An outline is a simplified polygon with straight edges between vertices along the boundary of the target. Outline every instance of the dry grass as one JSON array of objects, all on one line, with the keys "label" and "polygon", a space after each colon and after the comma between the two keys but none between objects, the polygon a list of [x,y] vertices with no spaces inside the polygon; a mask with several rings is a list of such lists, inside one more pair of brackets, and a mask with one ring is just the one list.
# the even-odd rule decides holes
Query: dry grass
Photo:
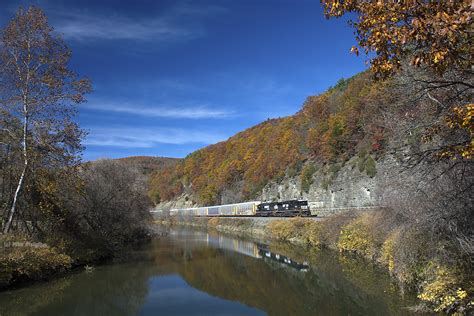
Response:
[{"label": "dry grass", "polygon": [[319,246],[320,224],[310,219],[296,217],[288,220],[287,219],[277,220],[270,222],[267,226],[266,232],[269,237],[274,239],[281,240],[286,240],[300,242],[310,244],[315,246]]},{"label": "dry grass", "polygon": [[0,254],[0,288],[9,286],[13,284],[31,280],[35,280],[42,279],[60,271],[66,270],[70,268],[73,260],[68,255],[62,254],[51,248],[23,247],[10,247],[8,248],[2,248],[2,252]]}]

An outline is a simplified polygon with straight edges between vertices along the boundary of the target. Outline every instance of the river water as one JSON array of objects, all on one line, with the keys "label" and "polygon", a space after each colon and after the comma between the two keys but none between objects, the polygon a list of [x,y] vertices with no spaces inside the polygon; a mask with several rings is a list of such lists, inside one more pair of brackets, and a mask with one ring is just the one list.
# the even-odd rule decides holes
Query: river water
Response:
[{"label": "river water", "polygon": [[416,303],[411,295],[401,296],[396,286],[385,272],[366,262],[352,258],[343,257],[332,251],[310,251],[285,244],[273,243],[268,245],[213,233],[184,229],[170,230],[167,237],[156,239],[152,243],[127,253],[126,260],[96,267],[91,271],[82,270],[51,281],[0,293],[0,315],[204,315],[410,315],[405,307]]}]

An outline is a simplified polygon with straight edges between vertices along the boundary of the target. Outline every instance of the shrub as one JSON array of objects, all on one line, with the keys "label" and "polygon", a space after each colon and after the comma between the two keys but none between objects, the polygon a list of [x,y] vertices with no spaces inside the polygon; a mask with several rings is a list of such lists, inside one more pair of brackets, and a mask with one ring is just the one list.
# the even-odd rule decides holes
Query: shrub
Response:
[{"label": "shrub", "polygon": [[316,240],[315,237],[310,234],[317,232],[317,227],[312,220],[297,217],[286,220],[275,220],[270,222],[267,226],[266,232],[269,237],[274,239],[281,240],[290,241],[291,239],[295,239],[305,243],[309,243],[311,239],[315,244]]},{"label": "shrub", "polygon": [[376,241],[373,232],[369,223],[370,219],[370,215],[364,214],[359,217],[342,228],[337,246],[340,252],[351,252],[356,253],[365,257],[373,259],[376,253]]},{"label": "shrub", "polygon": [[313,220],[296,217],[288,220],[276,220],[271,222],[267,225],[266,232],[269,237],[274,239],[288,241],[298,242],[317,247],[323,246],[321,239],[321,232],[322,224]]},{"label": "shrub", "polygon": [[342,168],[342,164],[334,163],[336,164],[331,164],[329,168],[329,172],[331,173],[331,178],[334,179],[336,178],[338,173],[341,169]]},{"label": "shrub", "polygon": [[367,155],[366,151],[361,151],[363,152],[359,153],[358,157],[355,163],[357,164],[358,169],[360,173],[366,172],[369,177],[374,177],[376,174],[376,163],[372,156],[368,155]]},{"label": "shrub", "polygon": [[336,249],[339,238],[340,233],[343,227],[354,219],[354,213],[345,213],[343,214],[336,214],[331,216],[327,218],[322,222],[321,221],[319,236],[321,245],[327,247]]},{"label": "shrub", "polygon": [[470,296],[468,292],[459,285],[462,283],[459,277],[460,273],[455,267],[450,267],[438,264],[438,263],[431,262],[427,265],[425,273],[428,279],[422,284],[422,289],[418,296],[418,298],[427,303],[437,312],[448,312],[446,313],[463,312],[467,308],[469,308],[470,300]]},{"label": "shrub", "polygon": [[148,238],[148,221],[152,220],[149,212],[150,202],[146,194],[145,185],[136,170],[125,168],[118,162],[111,160],[98,160],[84,167],[81,176],[83,183],[80,195],[75,192],[64,192],[64,205],[68,215],[65,222],[67,233],[75,240],[73,246],[84,247],[97,252],[98,256],[110,256],[126,244]]},{"label": "shrub", "polygon": [[397,231],[392,232],[384,242],[382,246],[381,252],[381,256],[380,261],[388,267],[390,273],[393,274],[395,269],[395,247],[397,242],[399,238],[400,230],[395,230]]},{"label": "shrub", "polygon": [[148,193],[148,195],[152,202],[156,205],[160,203],[161,202],[161,198],[159,192],[155,190],[150,190]]},{"label": "shrub", "polygon": [[322,224],[319,222],[314,221],[310,220],[306,225],[304,233],[304,240],[310,245],[319,248],[323,246],[322,237]]},{"label": "shrub", "polygon": [[62,254],[51,248],[17,247],[13,248],[4,248],[7,252],[3,254],[0,254],[0,287],[7,286],[21,281],[42,279],[54,273],[70,268],[73,260],[68,255]]},{"label": "shrub", "polygon": [[238,219],[227,219],[229,223],[233,224],[238,227],[243,228],[249,228],[253,226],[253,221],[250,219],[246,219],[240,218]]},{"label": "shrub", "polygon": [[332,179],[330,178],[324,178],[321,183],[321,187],[325,190],[328,190],[329,187],[332,183]]},{"label": "shrub", "polygon": [[316,172],[316,168],[314,164],[310,163],[307,163],[303,168],[301,174],[301,189],[302,191],[307,193],[308,192],[310,187],[313,182],[313,174]]},{"label": "shrub", "polygon": [[293,226],[286,220],[275,220],[270,222],[267,226],[266,231],[268,235],[272,238],[279,240],[289,240],[295,233],[293,230]]},{"label": "shrub", "polygon": [[[422,278],[423,268],[427,260],[432,254],[429,253],[433,247],[433,244],[425,232],[421,232],[412,227],[400,227],[399,230],[398,237],[396,231],[389,235],[387,243],[382,251],[382,257],[385,249],[386,257],[386,259],[393,258],[393,274],[403,286],[407,286],[411,288],[415,288]],[[391,254],[387,253],[391,250]]]},{"label": "shrub", "polygon": [[373,177],[376,175],[376,163],[374,159],[370,156],[368,156],[365,162],[365,169],[368,176],[372,178]]},{"label": "shrub", "polygon": [[358,169],[360,173],[364,172],[365,168],[365,158],[359,158],[357,163]]}]

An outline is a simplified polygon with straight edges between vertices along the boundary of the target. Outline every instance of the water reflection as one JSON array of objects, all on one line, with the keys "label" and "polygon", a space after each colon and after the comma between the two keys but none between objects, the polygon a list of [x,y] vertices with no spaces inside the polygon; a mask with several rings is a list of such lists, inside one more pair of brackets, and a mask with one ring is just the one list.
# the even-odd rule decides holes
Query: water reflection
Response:
[{"label": "water reflection", "polygon": [[291,268],[296,269],[302,272],[307,272],[309,268],[309,264],[305,261],[301,263],[294,260],[287,256],[277,253],[271,251],[268,245],[247,240],[243,240],[220,234],[214,231],[207,232],[197,231],[192,232],[179,230],[174,230],[169,233],[174,237],[193,236],[193,240],[199,240],[206,243],[208,246],[212,246],[216,248],[223,249],[256,258],[278,262],[283,266],[287,266]]},{"label": "water reflection", "polygon": [[408,313],[403,307],[412,303],[411,298],[401,298],[386,274],[367,264],[354,259],[342,258],[331,252],[320,251],[310,254],[304,250],[283,244],[265,245],[212,233],[183,230],[173,230],[168,237],[157,240],[150,245],[135,250],[127,256],[131,261],[98,267],[92,273],[80,272],[54,281],[0,294],[0,315],[265,315],[404,315]]}]

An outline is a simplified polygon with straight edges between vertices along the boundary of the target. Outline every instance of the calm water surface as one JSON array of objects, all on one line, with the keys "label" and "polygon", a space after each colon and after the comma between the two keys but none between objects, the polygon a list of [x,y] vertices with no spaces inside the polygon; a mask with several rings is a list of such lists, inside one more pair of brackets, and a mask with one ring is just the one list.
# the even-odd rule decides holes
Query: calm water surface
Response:
[{"label": "calm water surface", "polygon": [[210,315],[408,315],[406,307],[414,304],[413,297],[401,297],[396,287],[385,273],[362,261],[342,257],[331,251],[318,251],[313,253],[285,244],[274,244],[266,245],[233,238],[217,234],[188,230],[172,230],[168,237],[161,238],[130,253],[127,262],[116,263],[97,267],[91,272],[78,272],[56,280],[11,291],[0,293],[0,315]]}]

